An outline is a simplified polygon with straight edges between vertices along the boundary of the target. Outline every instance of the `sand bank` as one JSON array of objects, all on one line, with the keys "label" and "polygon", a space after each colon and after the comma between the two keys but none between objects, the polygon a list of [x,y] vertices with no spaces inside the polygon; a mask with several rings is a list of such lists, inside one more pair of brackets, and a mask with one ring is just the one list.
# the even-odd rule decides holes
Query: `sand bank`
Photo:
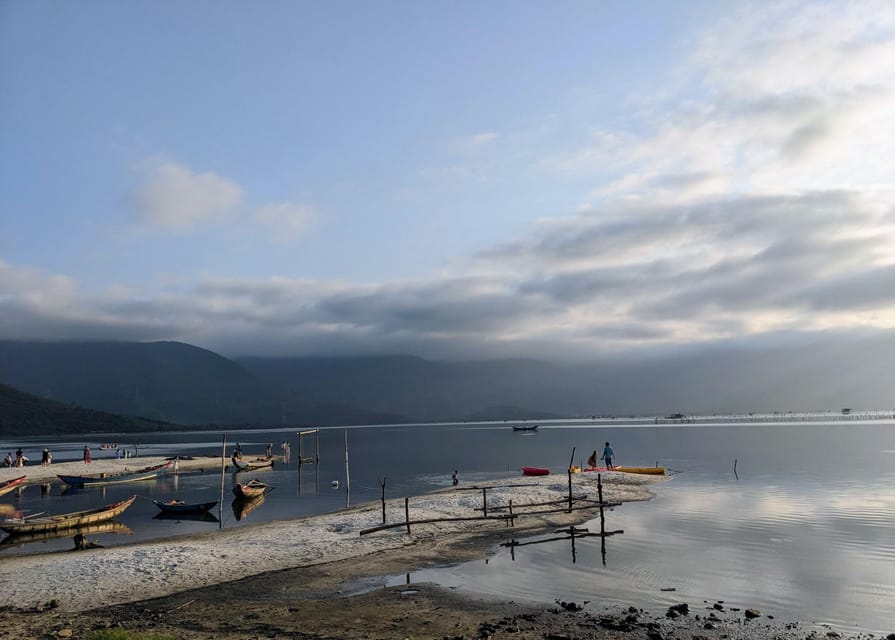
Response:
[{"label": "sand bank", "polygon": [[[40,607],[55,599],[62,611],[82,611],[104,604],[119,604],[160,597],[268,572],[316,565],[429,543],[492,535],[506,529],[503,521],[470,521],[427,524],[414,527],[410,535],[402,527],[361,536],[360,530],[382,524],[381,504],[373,503],[334,513],[254,525],[188,537],[102,549],[7,558],[0,573],[0,590],[8,602],[20,607]],[[524,511],[522,505],[562,499],[567,496],[567,479],[559,475],[513,481],[501,480],[477,485],[488,486],[488,506],[505,505],[512,499],[515,513]],[[478,515],[482,504],[482,492],[450,489],[410,499],[411,520]],[[625,474],[604,475],[604,500],[611,501],[646,500],[652,495],[648,488],[656,479]],[[591,518],[596,510],[557,514],[521,516],[516,525],[517,532],[533,532],[564,523],[581,522]],[[596,496],[596,474],[573,475],[574,492]],[[404,520],[404,499],[387,501],[387,522],[399,522]],[[140,467],[154,463],[152,458],[139,458]],[[128,461],[103,461],[105,465]]]}]

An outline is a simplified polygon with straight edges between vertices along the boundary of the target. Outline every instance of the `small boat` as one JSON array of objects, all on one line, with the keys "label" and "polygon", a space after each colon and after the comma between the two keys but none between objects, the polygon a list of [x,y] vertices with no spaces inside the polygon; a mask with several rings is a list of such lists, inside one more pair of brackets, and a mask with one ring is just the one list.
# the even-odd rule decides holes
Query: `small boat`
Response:
[{"label": "small boat", "polygon": [[166,501],[153,500],[153,502],[162,512],[178,514],[187,513],[202,513],[207,512],[217,505],[218,501],[202,503],[187,503],[182,500],[171,499]]},{"label": "small boat", "polygon": [[256,479],[254,479],[244,484],[236,484],[233,489],[234,495],[238,498],[254,498],[262,495],[268,490],[268,485]]},{"label": "small boat", "polygon": [[246,460],[234,457],[230,459],[238,471],[254,470],[258,469],[273,466],[274,460],[272,456],[270,457],[258,457],[253,460]]},{"label": "small boat", "polygon": [[135,471],[125,471],[117,473],[102,473],[97,475],[79,476],[57,475],[61,480],[67,484],[73,486],[91,486],[132,482],[157,478],[162,475],[174,465],[173,460],[168,462]]},{"label": "small boat", "polygon": [[550,474],[550,470],[546,468],[542,468],[527,466],[523,466],[522,469],[523,475],[534,476],[542,476]]},{"label": "small boat", "polygon": [[100,449],[102,450],[117,449],[119,444],[115,443],[105,443],[100,445]]},{"label": "small boat", "polygon": [[10,480],[0,483],[0,496],[4,495],[12,491],[17,487],[22,485],[26,478],[25,474],[21,476]]},{"label": "small boat", "polygon": [[237,521],[244,519],[250,513],[260,506],[265,502],[265,497],[263,494],[252,498],[235,498],[231,505],[234,515]]},{"label": "small boat", "polygon": [[666,471],[665,467],[635,467],[613,466],[611,470],[619,472],[637,474],[656,475],[665,475]]},{"label": "small boat", "polygon": [[583,469],[584,472],[606,472],[611,471],[629,473],[651,475],[665,475],[666,471],[665,467],[636,467],[614,466],[610,468],[604,467],[591,467]]},{"label": "small boat", "polygon": [[124,512],[135,500],[137,496],[135,495],[127,499],[97,508],[52,516],[9,519],[0,521],[0,529],[12,534],[34,533],[67,530],[110,520]]},{"label": "small boat", "polygon": [[539,425],[529,425],[531,426],[523,425],[513,425],[513,431],[536,431],[539,427]]}]

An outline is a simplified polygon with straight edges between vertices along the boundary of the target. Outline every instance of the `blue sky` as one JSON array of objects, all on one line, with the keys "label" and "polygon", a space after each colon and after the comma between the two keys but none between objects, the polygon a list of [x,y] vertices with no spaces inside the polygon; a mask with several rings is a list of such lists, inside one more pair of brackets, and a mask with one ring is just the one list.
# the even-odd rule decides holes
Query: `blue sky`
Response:
[{"label": "blue sky", "polygon": [[227,353],[417,353],[434,357],[505,355],[582,356],[802,332],[891,329],[895,321],[895,255],[892,181],[895,9],[888,3],[657,3],[535,2],[451,3],[6,2],[0,5],[0,339],[179,339]]}]

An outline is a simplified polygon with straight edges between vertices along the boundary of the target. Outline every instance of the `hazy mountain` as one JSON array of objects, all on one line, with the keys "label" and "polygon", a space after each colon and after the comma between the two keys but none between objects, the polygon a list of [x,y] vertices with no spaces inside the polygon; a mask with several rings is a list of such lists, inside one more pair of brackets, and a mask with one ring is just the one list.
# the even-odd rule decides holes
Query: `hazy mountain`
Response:
[{"label": "hazy mountain", "polygon": [[57,433],[115,432],[165,430],[172,429],[175,425],[163,422],[122,416],[39,398],[4,385],[0,384],[0,435],[9,436],[39,436]]},{"label": "hazy mountain", "polygon": [[183,343],[171,342],[138,343],[118,342],[43,343],[2,341],[0,345],[0,382],[43,398],[89,407],[113,413],[193,425],[349,424],[353,423],[405,421],[409,418],[390,412],[370,412],[326,400],[302,404],[276,385],[262,381],[233,361],[207,350]]},{"label": "hazy mountain", "polygon": [[230,425],[341,424],[478,419],[544,419],[552,416],[657,415],[673,412],[696,413],[791,410],[837,410],[841,408],[890,408],[895,406],[895,334],[876,334],[858,338],[831,334],[783,348],[772,345],[741,347],[727,345],[636,360],[606,360],[588,364],[566,365],[528,359],[463,362],[435,362],[412,356],[272,358],[242,357],[234,360],[184,343],[28,343],[0,342],[0,381],[38,396],[110,412],[181,423]]}]

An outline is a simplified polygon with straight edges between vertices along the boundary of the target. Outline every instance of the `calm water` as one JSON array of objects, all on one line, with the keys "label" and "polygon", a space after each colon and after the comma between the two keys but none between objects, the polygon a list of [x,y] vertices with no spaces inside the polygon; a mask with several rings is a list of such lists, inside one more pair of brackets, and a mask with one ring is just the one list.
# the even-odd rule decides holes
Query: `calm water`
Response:
[{"label": "calm water", "polygon": [[[522,464],[564,469],[575,446],[577,464],[605,440],[611,440],[620,464],[665,466],[677,472],[670,481],[655,485],[657,497],[648,503],[622,505],[608,514],[607,529],[624,529],[624,534],[607,539],[604,566],[598,538],[578,540],[574,559],[567,541],[516,548],[515,559],[503,547],[490,560],[413,574],[411,580],[434,581],[470,591],[549,603],[558,598],[659,609],[672,603],[724,599],[730,606],[755,607],[780,619],[825,622],[845,631],[892,632],[895,624],[895,422],[700,425],[542,423],[538,433],[515,433],[505,424],[349,428],[351,494],[345,495],[344,429],[321,430],[321,467],[306,466],[299,477],[295,464],[253,474],[277,487],[260,506],[238,522],[230,506],[233,474],[228,474],[221,522],[158,520],[156,506],[142,498],[118,519],[134,533],[98,533],[89,535],[107,545],[333,510],[380,497],[379,478],[386,477],[388,497],[411,495],[448,485],[453,468],[458,468],[463,482],[517,475]],[[220,492],[220,471],[212,470],[144,483],[64,493],[58,483],[45,492],[35,485],[0,499],[23,509],[53,513],[93,507],[136,493],[145,498],[179,497],[192,501],[217,500]],[[208,455],[221,452],[220,434],[194,433],[118,436],[120,444],[140,444],[140,454]],[[299,447],[293,430],[228,433],[228,443],[239,441],[247,452],[262,452],[267,442],[291,441],[294,462]],[[77,457],[85,442],[81,439],[65,441],[0,442],[0,450],[22,447],[35,460],[44,446],[52,447],[56,460]],[[69,549],[72,543],[67,539],[0,547],[0,561],[11,554]],[[305,438],[306,456],[314,441]],[[341,489],[332,489],[331,480],[339,480]]]}]

